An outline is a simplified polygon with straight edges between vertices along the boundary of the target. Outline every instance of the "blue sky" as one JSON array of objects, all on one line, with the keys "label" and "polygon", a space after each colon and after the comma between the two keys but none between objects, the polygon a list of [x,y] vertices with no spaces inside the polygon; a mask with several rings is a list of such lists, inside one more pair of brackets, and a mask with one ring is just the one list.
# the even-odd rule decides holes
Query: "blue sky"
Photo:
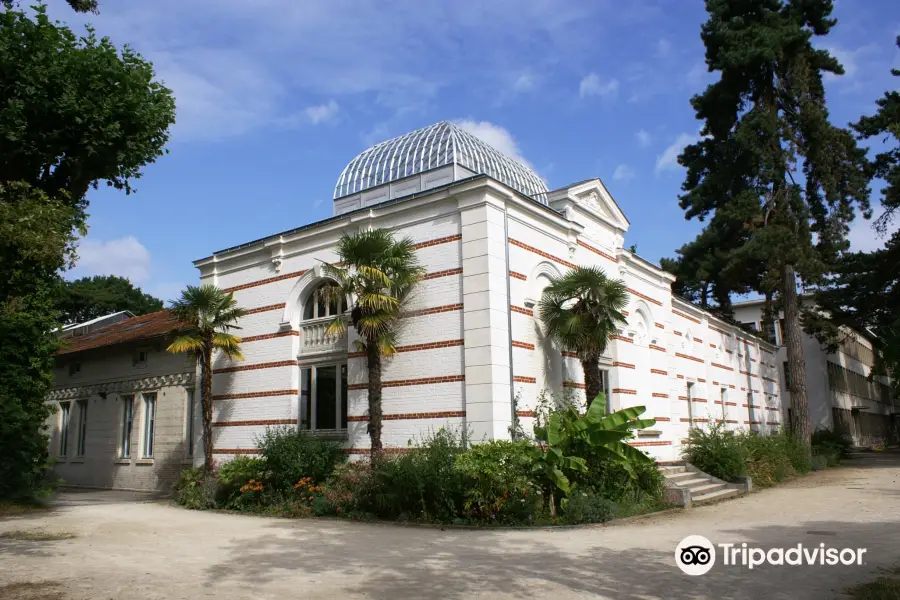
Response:
[{"label": "blue sky", "polygon": [[[81,243],[79,264],[67,277],[112,273],[126,276],[149,292],[169,300],[198,277],[191,261],[221,249],[330,216],[333,185],[346,163],[368,145],[443,119],[460,121],[500,150],[528,163],[554,188],[591,177],[601,177],[633,224],[625,243],[637,243],[639,254],[655,262],[695,236],[701,224],[685,221],[676,201],[684,174],[674,158],[699,130],[688,100],[712,80],[705,67],[699,32],[706,15],[700,0],[533,0],[470,0],[455,2],[400,0],[153,0],[101,0],[101,15],[76,16],[61,0],[49,1],[50,15],[79,29],[87,21],[118,45],[129,43],[155,63],[159,78],[175,91],[178,115],[166,156],[146,169],[134,196],[103,189],[90,192],[90,233]],[[900,4],[891,0],[837,0],[835,33],[817,43],[832,50],[848,73],[827,82],[832,118],[843,124],[873,110],[875,98],[896,85],[888,70],[900,64],[893,38],[900,33]],[[872,249],[881,243],[862,221],[850,233],[855,248]]]}]

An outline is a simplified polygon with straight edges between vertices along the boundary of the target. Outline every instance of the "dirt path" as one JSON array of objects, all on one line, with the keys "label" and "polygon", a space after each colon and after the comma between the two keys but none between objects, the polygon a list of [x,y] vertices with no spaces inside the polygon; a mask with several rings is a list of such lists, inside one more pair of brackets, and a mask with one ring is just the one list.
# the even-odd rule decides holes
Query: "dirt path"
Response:
[{"label": "dirt path", "polygon": [[[122,600],[220,598],[226,599],[363,598],[485,598],[623,598],[633,600],[653,598],[836,598],[848,586],[873,578],[877,568],[900,565],[900,454],[892,452],[851,461],[848,466],[815,474],[783,486],[724,503],[613,526],[560,530],[500,531],[447,530],[322,520],[286,520],[186,511],[158,501],[143,502],[123,493],[74,493],[63,495],[56,511],[0,519],[0,598],[17,600],[96,599]],[[758,567],[754,570],[717,564],[709,574],[699,577],[684,576],[674,565],[674,547],[689,534],[704,535],[715,543],[743,542],[763,548],[818,545],[867,548],[864,566]],[[2,537],[6,532],[39,530],[53,536],[74,535],[72,539],[31,541]],[[11,587],[28,583],[46,586]]]}]

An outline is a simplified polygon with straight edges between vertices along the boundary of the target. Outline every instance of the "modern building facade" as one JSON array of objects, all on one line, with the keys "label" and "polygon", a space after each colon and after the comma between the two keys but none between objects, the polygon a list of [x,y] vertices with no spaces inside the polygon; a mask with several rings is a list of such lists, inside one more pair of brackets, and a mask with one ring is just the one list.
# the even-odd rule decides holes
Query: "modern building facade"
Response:
[{"label": "modern building facade", "polygon": [[185,355],[165,352],[177,323],[166,310],[138,317],[120,315],[101,327],[75,327],[63,334],[63,345],[58,354],[50,400],[59,408],[49,417],[50,453],[55,459],[54,474],[69,486],[149,491],[170,489],[179,472],[201,454],[199,400],[194,393],[195,363]]},{"label": "modern building facade", "polygon": [[201,281],[231,291],[249,314],[240,322],[244,362],[217,357],[213,378],[216,459],[256,453],[254,438],[269,426],[293,426],[342,440],[351,455],[368,452],[365,356],[355,348],[353,330],[342,336],[329,334],[326,326],[340,307],[317,301],[315,290],[328,283],[320,264],[338,260],[333,249],[341,234],[382,227],[413,239],[427,274],[415,291],[401,329],[398,352],[384,367],[384,445],[399,449],[439,428],[466,429],[474,440],[508,438],[515,418],[528,430],[539,394],[585,393],[579,362],[547,340],[534,308],[549,280],[577,265],[595,265],[625,284],[629,292],[628,320],[611,342],[601,364],[613,409],[644,404],[659,424],[632,443],[662,461],[676,459],[690,425],[712,421],[769,432],[784,422],[775,346],[670,294],[673,276],[625,249],[629,220],[599,179],[590,179],[551,191],[537,175],[449,121],[442,122],[371,147],[349,162],[334,187],[334,217],[228,248],[196,261]]},{"label": "modern building facade", "polygon": [[[839,429],[850,434],[858,446],[870,446],[876,439],[891,440],[900,439],[900,401],[891,396],[888,379],[881,377],[869,379],[876,360],[876,354],[871,335],[844,328],[838,351],[827,353],[813,335],[804,334],[803,347],[806,370],[806,383],[812,429]],[[784,314],[779,312],[779,319],[766,326],[763,321],[764,300],[735,303],[733,308],[736,320],[761,333],[768,340],[777,345],[776,359],[783,384],[781,388],[782,403],[789,411],[791,397],[788,389],[787,354],[784,342]]]}]

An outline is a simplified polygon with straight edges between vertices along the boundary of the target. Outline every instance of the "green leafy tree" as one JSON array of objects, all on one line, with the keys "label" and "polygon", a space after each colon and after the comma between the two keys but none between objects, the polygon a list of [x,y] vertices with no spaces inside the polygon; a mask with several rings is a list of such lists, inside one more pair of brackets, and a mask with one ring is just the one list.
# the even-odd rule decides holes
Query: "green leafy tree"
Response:
[{"label": "green leafy tree", "polygon": [[[66,0],[70,7],[77,12],[83,13],[90,12],[95,14],[99,12],[99,8],[97,0]],[[13,0],[1,0],[0,4],[8,9],[20,6],[20,2]]]},{"label": "green leafy tree", "polygon": [[719,73],[719,79],[690,101],[703,124],[700,141],[685,148],[678,161],[688,169],[680,202],[688,218],[711,219],[706,229],[741,230],[740,243],[728,248],[727,262],[740,266],[736,272],[754,273],[754,265],[765,265],[761,273],[717,283],[734,292],[748,288],[772,298],[784,311],[794,433],[809,446],[810,428],[797,287],[820,284],[847,245],[848,224],[858,209],[869,216],[865,153],[858,147],[852,133],[829,123],[822,74],[843,74],[842,66],[828,51],[814,47],[811,38],[828,34],[837,21],[831,18],[832,0],[759,0],[748,2],[706,0],[708,18],[700,34],[705,45],[708,70]]},{"label": "green leafy tree", "polygon": [[167,348],[169,352],[190,354],[198,359],[201,367],[201,403],[204,456],[204,466],[207,471],[214,470],[212,426],[213,409],[212,398],[212,377],[214,354],[219,352],[234,360],[243,360],[240,348],[240,338],[229,332],[234,329],[239,329],[238,320],[246,315],[248,311],[238,306],[232,292],[228,293],[213,285],[205,284],[200,286],[187,286],[180,298],[171,303],[170,310],[183,326],[180,332]]},{"label": "green leafy tree", "polygon": [[[409,238],[397,239],[386,229],[373,229],[352,235],[344,234],[337,244],[338,264],[325,264],[324,272],[334,280],[337,284],[324,289],[336,300],[351,298],[350,322],[359,336],[358,344],[366,353],[368,377],[368,430],[371,441],[371,455],[374,459],[382,450],[382,361],[394,353],[399,324],[409,294],[424,275],[424,270],[418,262],[413,241]],[[341,333],[347,329],[347,318],[339,314],[328,328],[329,332]]]},{"label": "green leafy tree", "polygon": [[603,391],[598,359],[606,350],[610,337],[618,332],[618,324],[625,321],[622,311],[628,303],[627,293],[621,281],[609,279],[599,267],[575,267],[560,277],[552,279],[543,292],[539,305],[539,317],[545,326],[549,335],[565,350],[575,353],[579,358],[584,374],[586,395],[589,403]]},{"label": "green leafy tree", "polygon": [[36,6],[31,16],[10,7],[0,13],[0,235],[0,337],[3,341],[0,356],[0,495],[25,497],[37,492],[47,461],[47,439],[43,424],[49,413],[45,400],[50,388],[59,317],[55,296],[60,289],[59,270],[71,266],[74,235],[85,235],[86,192],[101,181],[128,192],[143,167],[161,155],[175,113],[171,92],[155,81],[152,66],[128,48],[118,51],[108,39],[98,39],[91,30],[82,38],[64,26],[50,21],[43,6]]},{"label": "green leafy tree", "polygon": [[58,307],[62,313],[63,323],[79,323],[119,311],[129,311],[136,315],[143,315],[163,309],[163,301],[143,292],[126,278],[111,275],[86,277],[74,281],[66,282],[61,294]]}]

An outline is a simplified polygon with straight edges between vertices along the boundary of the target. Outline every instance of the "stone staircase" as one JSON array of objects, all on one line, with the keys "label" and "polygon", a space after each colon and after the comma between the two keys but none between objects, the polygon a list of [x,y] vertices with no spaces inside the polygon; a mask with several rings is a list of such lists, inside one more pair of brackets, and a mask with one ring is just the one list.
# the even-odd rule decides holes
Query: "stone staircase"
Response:
[{"label": "stone staircase", "polygon": [[691,465],[683,462],[660,466],[660,470],[666,480],[666,488],[679,488],[686,491],[685,495],[689,498],[691,504],[701,504],[720,500],[735,496],[742,492],[740,486],[733,484],[729,484],[697,469]]}]

